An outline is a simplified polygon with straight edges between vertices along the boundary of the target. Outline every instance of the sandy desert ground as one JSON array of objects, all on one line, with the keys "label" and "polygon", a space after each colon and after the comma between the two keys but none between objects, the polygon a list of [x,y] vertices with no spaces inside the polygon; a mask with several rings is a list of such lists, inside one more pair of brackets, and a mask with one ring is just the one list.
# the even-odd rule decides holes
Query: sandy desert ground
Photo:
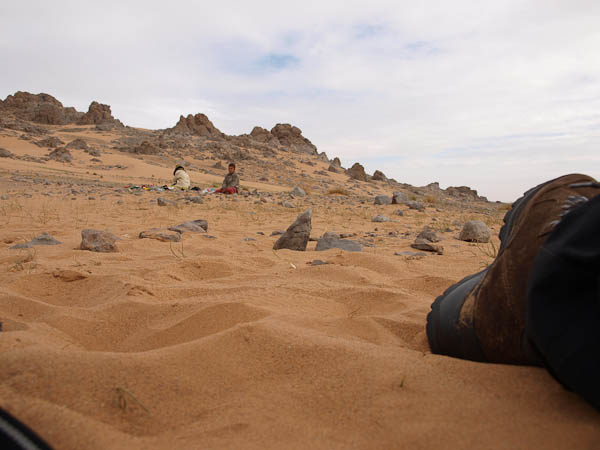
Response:
[{"label": "sandy desert ground", "polygon": [[[184,200],[193,193],[126,190],[125,185],[162,184],[169,181],[174,161],[107,151],[102,157],[103,166],[123,165],[126,169],[96,167],[84,152],[77,152],[73,164],[0,158],[0,352],[0,404],[33,428],[56,449],[254,449],[275,448],[298,449],[428,449],[435,448],[538,449],[600,449],[600,414],[577,396],[566,391],[542,368],[477,363],[430,354],[424,326],[431,302],[451,284],[491,263],[494,245],[473,244],[457,240],[461,222],[479,218],[491,227],[495,247],[506,205],[488,203],[462,208],[431,200],[423,213],[397,205],[373,205],[373,193],[393,193],[385,184],[366,183],[359,189],[349,186],[347,195],[316,191],[292,200],[294,208],[281,206],[291,186],[242,179],[242,185],[263,195],[206,196],[201,204]],[[272,250],[275,230],[285,230],[296,216],[312,207],[312,235],[317,238],[327,231],[348,233],[370,245],[355,253],[334,249],[318,253],[312,241],[306,251]],[[178,244],[138,238],[140,231],[171,226],[195,218],[208,220],[208,233],[185,233]],[[117,253],[101,253],[79,250],[82,229],[110,230],[119,237]],[[398,256],[394,253],[410,250],[416,234],[429,225],[443,239],[444,255]],[[11,133],[2,133],[0,146],[17,155],[43,156],[49,152]],[[106,143],[113,137],[81,126],[79,132],[56,132],[65,141],[79,137]],[[9,248],[47,232],[63,244],[14,250]],[[221,181],[223,174],[190,169],[192,183],[205,188]],[[370,222],[375,214],[385,214],[393,220],[382,224]],[[333,181],[345,186],[348,176],[332,173]],[[157,196],[175,201],[172,206],[158,207]],[[209,168],[214,161],[193,161],[196,168]],[[328,164],[320,161],[312,170],[326,170]],[[312,265],[317,258],[329,264]]]}]

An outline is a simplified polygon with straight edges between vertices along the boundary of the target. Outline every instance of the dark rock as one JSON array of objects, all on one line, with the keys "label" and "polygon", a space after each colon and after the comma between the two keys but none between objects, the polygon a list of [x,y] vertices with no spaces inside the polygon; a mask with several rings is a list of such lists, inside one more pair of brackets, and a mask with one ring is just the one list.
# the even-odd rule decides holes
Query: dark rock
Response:
[{"label": "dark rock", "polygon": [[271,236],[281,235],[285,232],[281,230],[274,230],[276,231],[272,231]]},{"label": "dark rock", "polygon": [[5,158],[13,158],[14,156],[15,155],[11,152],[3,148],[0,148],[0,157]]},{"label": "dark rock", "polygon": [[336,165],[330,164],[330,165],[327,170],[330,172],[335,173],[341,173],[342,171],[342,169]]},{"label": "dark rock", "polygon": [[388,180],[388,179],[382,171],[376,170],[373,174],[372,179],[378,181],[383,181],[387,182]]},{"label": "dark rock", "polygon": [[56,148],[62,145],[64,145],[64,142],[58,138],[54,136],[50,137],[48,137],[39,141],[35,142],[35,145],[40,146],[38,147]]},{"label": "dark rock", "polygon": [[301,187],[297,186],[289,193],[295,197],[305,197],[306,195],[306,193]]},{"label": "dark rock", "polygon": [[82,239],[80,246],[80,250],[87,250],[97,252],[118,252],[116,242],[119,238],[110,232],[90,229],[86,229],[81,231]]},{"label": "dark rock", "polygon": [[398,256],[417,257],[425,257],[426,255],[426,253],[420,252],[400,251],[402,252],[396,252],[395,255]]},{"label": "dark rock", "polygon": [[273,247],[274,250],[283,249],[287,249],[299,251],[305,251],[308,243],[312,226],[311,222],[312,216],[312,210],[309,209],[298,216],[296,219],[281,236],[275,243]]},{"label": "dark rock", "polygon": [[362,251],[362,245],[358,242],[346,239],[340,239],[336,233],[327,232],[318,240],[316,248],[317,251],[322,251],[330,249],[335,248],[351,252],[358,252]]},{"label": "dark rock", "polygon": [[421,238],[416,238],[414,243],[410,246],[416,249],[425,251],[434,252],[441,255],[443,254],[443,247],[439,245],[433,243],[425,239]]},{"label": "dark rock", "polygon": [[152,230],[143,231],[139,233],[139,238],[142,239],[146,238],[153,239],[165,242],[179,242],[181,239],[181,234],[176,232],[172,233],[167,233],[158,229],[150,229]]},{"label": "dark rock", "polygon": [[332,165],[338,168],[341,168],[341,162],[339,158],[335,156],[331,162],[331,166]]},{"label": "dark rock", "polygon": [[395,215],[402,216],[404,215],[403,211],[400,209],[396,210],[394,212]]},{"label": "dark rock", "polygon": [[284,201],[280,203],[283,207],[290,208],[295,208],[296,206],[292,203],[288,201]]},{"label": "dark rock", "polygon": [[66,146],[67,149],[77,149],[84,150],[88,149],[88,146],[86,142],[82,139],[78,138],[68,143]]},{"label": "dark rock", "polygon": [[170,227],[167,230],[179,232],[177,233],[192,232],[203,233],[208,231],[208,222],[205,220],[199,219],[197,220],[185,222],[176,226]]},{"label": "dark rock", "polygon": [[391,198],[386,195],[378,195],[375,197],[374,204],[377,205],[387,205],[391,204]]},{"label": "dark rock", "polygon": [[379,214],[372,218],[372,222],[377,222],[379,223],[384,222],[388,222],[392,221],[386,216],[381,214]]},{"label": "dark rock", "polygon": [[417,210],[421,212],[424,212],[425,210],[425,205],[423,202],[415,201],[407,201],[405,204],[411,209]]},{"label": "dark rock", "polygon": [[130,150],[130,152],[135,154],[150,155],[156,155],[160,153],[161,153],[161,149],[148,141],[144,141],[139,145]]},{"label": "dark rock", "polygon": [[199,196],[188,196],[184,198],[186,199],[185,200],[191,203],[198,204],[203,204],[204,202],[203,198]]},{"label": "dark rock", "polygon": [[327,265],[330,263],[317,259],[316,259],[311,262],[311,264],[312,266]]},{"label": "dark rock", "polygon": [[157,200],[158,207],[159,206],[172,206],[176,205],[176,202],[172,200],[166,199],[162,197],[158,197]]},{"label": "dark rock", "polygon": [[407,194],[406,194],[402,192],[394,192],[393,195],[392,200],[392,204],[407,204],[405,203],[409,201]]},{"label": "dark rock", "polygon": [[475,220],[473,221],[469,221],[465,223],[460,233],[459,239],[463,241],[481,243],[485,243],[489,242],[491,234],[489,229],[485,223],[479,220]]},{"label": "dark rock", "polygon": [[69,150],[68,150],[64,147],[60,147],[56,149],[49,153],[48,158],[59,162],[67,163],[71,163],[73,159],[72,155]]},{"label": "dark rock", "polygon": [[441,240],[440,239],[434,231],[430,229],[425,229],[418,234],[417,238],[421,238],[427,240],[431,242],[438,242]]},{"label": "dark rock", "polygon": [[50,234],[46,233],[42,233],[41,235],[33,239],[29,242],[25,243],[17,244],[9,248],[12,249],[17,249],[30,248],[34,246],[45,245],[59,245],[63,243],[53,238]]}]

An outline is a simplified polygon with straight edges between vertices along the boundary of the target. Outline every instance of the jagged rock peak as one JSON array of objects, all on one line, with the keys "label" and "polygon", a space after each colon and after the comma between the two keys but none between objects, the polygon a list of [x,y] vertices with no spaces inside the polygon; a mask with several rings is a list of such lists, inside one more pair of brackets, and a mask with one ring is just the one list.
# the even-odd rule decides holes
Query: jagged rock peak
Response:
[{"label": "jagged rock peak", "polygon": [[18,118],[24,120],[43,124],[58,125],[62,125],[76,122],[83,114],[77,111],[72,107],[63,107],[62,103],[52,96],[44,93],[36,94],[32,94],[28,92],[18,91],[13,95],[9,95],[1,104],[2,109],[9,111]]},{"label": "jagged rock peak", "polygon": [[205,114],[199,113],[194,115],[190,114],[186,117],[181,114],[179,121],[174,127],[167,130],[168,133],[190,134],[200,136],[215,138],[221,138],[225,136],[220,130],[218,130]]},{"label": "jagged rock peak", "polygon": [[298,127],[287,124],[278,124],[271,130],[271,134],[274,135],[282,146],[290,147],[292,149],[298,151],[318,155],[317,147],[313,145],[311,141],[302,136],[302,131]]},{"label": "jagged rock peak", "polygon": [[104,124],[108,123],[123,126],[121,122],[113,117],[111,111],[111,107],[105,104],[101,104],[95,101],[93,101],[90,105],[87,113],[82,116],[77,123],[80,125]]}]

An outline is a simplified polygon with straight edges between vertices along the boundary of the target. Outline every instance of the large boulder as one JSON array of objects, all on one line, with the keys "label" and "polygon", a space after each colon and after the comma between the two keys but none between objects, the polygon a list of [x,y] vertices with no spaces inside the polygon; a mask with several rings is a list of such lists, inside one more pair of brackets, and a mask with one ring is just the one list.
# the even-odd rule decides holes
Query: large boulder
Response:
[{"label": "large boulder", "polygon": [[390,205],[391,203],[391,198],[386,195],[378,195],[375,197],[374,204],[377,205]]},{"label": "large boulder", "polygon": [[368,179],[364,168],[361,164],[357,162],[352,167],[347,170],[347,174],[353,179],[360,181],[368,181]]},{"label": "large boulder", "polygon": [[298,251],[305,251],[307,246],[310,235],[312,229],[312,225],[311,221],[312,217],[312,210],[309,209],[295,218],[296,219],[280,237],[275,243],[273,247],[274,250],[287,249]]},{"label": "large boulder", "polygon": [[276,137],[281,145],[297,151],[316,155],[318,154],[316,146],[313,145],[310,140],[302,136],[302,131],[297,127],[287,124],[278,124],[271,129],[271,134]]},{"label": "large boulder", "polygon": [[406,204],[409,200],[408,196],[406,193],[398,191],[393,193],[392,202],[392,204]]},{"label": "large boulder", "polygon": [[86,113],[76,122],[80,125],[107,124],[111,124],[122,127],[123,125],[119,120],[115,119],[112,115],[110,106],[105,104],[101,104],[95,101],[93,101],[90,105],[87,113]]},{"label": "large boulder", "polygon": [[168,133],[190,134],[197,136],[215,138],[223,138],[224,134],[214,126],[214,125],[205,114],[200,113],[193,115],[189,114],[187,117],[181,116],[177,124],[172,128],[167,130]]},{"label": "large boulder", "polygon": [[119,238],[110,232],[90,229],[86,229],[81,231],[82,239],[80,246],[80,250],[87,250],[95,252],[118,252],[116,242]]},{"label": "large boulder", "polygon": [[485,243],[489,242],[491,234],[489,229],[485,223],[479,220],[473,220],[465,223],[459,235],[459,239],[463,241],[481,243]]}]

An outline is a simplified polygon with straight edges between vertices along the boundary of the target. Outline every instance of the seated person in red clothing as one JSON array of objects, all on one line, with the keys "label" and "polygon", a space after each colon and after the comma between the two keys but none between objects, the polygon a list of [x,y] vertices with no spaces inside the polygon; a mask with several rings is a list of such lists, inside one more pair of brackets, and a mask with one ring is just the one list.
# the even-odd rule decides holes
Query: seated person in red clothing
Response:
[{"label": "seated person in red clothing", "polygon": [[239,187],[240,181],[239,174],[235,173],[236,167],[234,163],[230,163],[228,166],[228,173],[225,177],[221,188],[215,191],[215,193],[234,194],[239,192]]}]

